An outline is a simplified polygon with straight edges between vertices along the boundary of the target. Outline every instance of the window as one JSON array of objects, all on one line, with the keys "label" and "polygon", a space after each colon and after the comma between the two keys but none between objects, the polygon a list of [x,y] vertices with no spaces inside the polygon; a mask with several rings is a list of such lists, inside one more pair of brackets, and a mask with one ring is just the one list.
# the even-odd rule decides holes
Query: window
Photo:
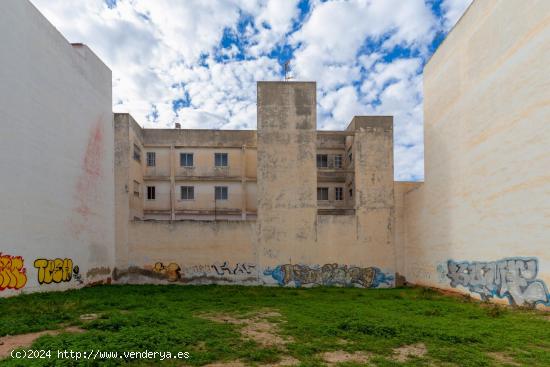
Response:
[{"label": "window", "polygon": [[141,162],[141,149],[135,144],[134,143],[133,150],[133,159],[139,162]]},{"label": "window", "polygon": [[180,153],[180,166],[185,167],[193,167],[194,162],[193,161],[193,153]]},{"label": "window", "polygon": [[139,182],[134,180],[133,183],[133,192],[134,196],[139,197],[140,195],[140,184]]},{"label": "window", "polygon": [[194,200],[194,187],[192,186],[181,186],[181,200]]},{"label": "window", "polygon": [[327,168],[328,166],[328,155],[324,154],[317,154],[317,168]]},{"label": "window", "polygon": [[334,158],[334,167],[337,168],[342,168],[342,155],[335,155]]},{"label": "window", "polygon": [[228,154],[226,153],[215,153],[215,166],[218,167],[227,167],[228,165]]},{"label": "window", "polygon": [[156,153],[154,152],[147,152],[147,166],[152,167],[154,167],[156,164]]},{"label": "window", "polygon": [[317,190],[317,200],[322,200],[327,201],[328,199],[328,191],[329,193],[328,187],[318,187]]},{"label": "window", "polygon": [[350,164],[352,161],[352,157],[353,159],[351,151],[348,155],[349,160]]},{"label": "window", "polygon": [[147,200],[155,200],[156,198],[155,186],[147,186]]},{"label": "window", "polygon": [[349,196],[350,198],[353,197],[353,189],[349,189]]},{"label": "window", "polygon": [[216,186],[215,189],[215,200],[227,200],[228,198],[228,187],[226,186]]},{"label": "window", "polygon": [[343,200],[343,188],[341,187],[336,187],[335,190],[335,200],[339,201]]}]

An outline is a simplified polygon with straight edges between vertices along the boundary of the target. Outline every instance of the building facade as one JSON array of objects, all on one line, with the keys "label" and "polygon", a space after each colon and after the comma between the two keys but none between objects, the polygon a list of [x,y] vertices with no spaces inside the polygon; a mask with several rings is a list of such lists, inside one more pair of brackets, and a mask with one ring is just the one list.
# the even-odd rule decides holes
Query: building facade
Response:
[{"label": "building facade", "polygon": [[[127,144],[131,151],[128,164],[131,168],[131,174],[126,183],[132,195],[130,202],[130,219],[137,220],[255,220],[257,216],[257,174],[258,168],[256,131],[234,130],[198,130],[182,129],[176,126],[172,129],[149,129],[140,127],[129,114],[115,114],[115,123],[128,131],[121,139],[130,139],[126,142],[117,140],[116,145]],[[354,186],[353,141],[356,128],[350,124],[346,131],[316,131],[316,153],[313,158],[317,176],[316,193],[318,214],[353,214],[355,207],[353,196]],[[300,180],[294,179],[288,184],[297,184]]]},{"label": "building facade", "polygon": [[28,1],[5,0],[0,15],[1,64],[0,105],[0,169],[5,174],[0,189],[0,297],[29,292],[62,290],[101,283],[250,284],[289,286],[331,285],[361,287],[390,287],[404,282],[462,292],[483,300],[535,307],[550,307],[550,255],[548,251],[550,207],[550,128],[550,74],[547,66],[550,62],[550,2],[546,0],[515,1],[475,0],[429,61],[424,69],[425,182],[393,182],[393,122],[390,116],[355,116],[344,131],[317,131],[315,82],[259,82],[257,93],[257,131],[143,129],[127,114],[112,115],[111,72],[85,45],[68,43]]},{"label": "building facade", "polygon": [[[393,236],[393,140],[392,116],[355,117],[344,131],[316,131],[316,93],[315,82],[258,82],[258,131],[236,131],[169,129],[143,129],[127,114],[115,114],[115,132],[117,187],[120,221],[124,229],[119,246],[127,261],[120,264],[118,278],[133,282],[150,281],[147,276],[155,264],[176,264],[180,269],[178,282],[242,282],[243,278],[216,272],[217,264],[247,264],[246,282],[260,284],[278,281],[273,276],[264,274],[286,265],[304,266],[312,273],[327,265],[336,266],[336,272],[345,268],[372,269],[384,274],[385,286],[394,285]],[[330,278],[314,280],[312,284],[330,284]],[[166,243],[148,248],[146,242]],[[348,238],[345,244],[338,243],[343,238]],[[350,282],[345,277],[337,282]]]}]

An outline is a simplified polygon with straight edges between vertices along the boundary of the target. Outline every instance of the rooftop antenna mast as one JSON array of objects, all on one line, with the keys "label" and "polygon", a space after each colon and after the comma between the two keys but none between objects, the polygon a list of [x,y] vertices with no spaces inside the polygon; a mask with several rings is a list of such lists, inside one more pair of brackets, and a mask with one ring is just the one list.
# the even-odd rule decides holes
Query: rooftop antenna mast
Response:
[{"label": "rooftop antenna mast", "polygon": [[284,63],[284,76],[285,74],[284,80],[287,81],[288,81],[294,77],[290,76],[290,60],[289,60]]}]

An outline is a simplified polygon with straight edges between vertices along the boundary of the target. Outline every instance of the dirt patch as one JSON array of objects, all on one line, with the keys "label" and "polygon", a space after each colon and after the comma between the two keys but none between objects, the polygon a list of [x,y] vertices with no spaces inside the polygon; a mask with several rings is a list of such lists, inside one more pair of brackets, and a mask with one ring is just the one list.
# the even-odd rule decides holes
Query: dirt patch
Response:
[{"label": "dirt patch", "polygon": [[[287,367],[299,365],[300,361],[290,356],[284,356],[278,363],[263,364],[257,365],[260,367]],[[207,365],[203,367],[245,367],[250,366],[240,361],[235,361],[231,362],[222,362],[224,363],[219,362]]]},{"label": "dirt patch", "polygon": [[292,366],[296,366],[300,364],[300,361],[290,356],[284,356],[286,357],[282,357],[280,361],[276,363],[267,364],[263,364],[259,366],[261,367],[277,367]]},{"label": "dirt patch", "polygon": [[521,364],[517,362],[510,356],[504,353],[500,352],[491,352],[486,354],[488,355],[488,356],[500,363],[501,363],[514,366],[521,366]]},{"label": "dirt patch", "polygon": [[346,362],[363,363],[367,363],[370,357],[367,353],[363,352],[357,352],[351,353],[339,350],[340,351],[325,352],[320,355],[322,359],[330,364],[342,363]]},{"label": "dirt patch", "polygon": [[0,358],[4,358],[10,355],[11,351],[18,348],[27,347],[31,345],[36,339],[44,335],[57,335],[63,332],[74,333],[81,333],[86,331],[78,327],[68,327],[58,330],[49,330],[31,333],[16,335],[12,336],[8,335],[0,338]]},{"label": "dirt patch", "polygon": [[238,318],[228,315],[203,315],[200,317],[213,321],[223,323],[228,323],[243,326],[240,330],[242,336],[247,339],[250,339],[265,347],[280,347],[284,349],[284,347],[291,339],[281,337],[278,333],[278,326],[274,323],[268,320],[270,318],[277,318],[282,316],[278,312],[272,311],[264,311],[242,318]]},{"label": "dirt patch", "polygon": [[235,362],[215,363],[206,365],[203,367],[246,367],[246,365],[244,363],[236,361],[237,362]]},{"label": "dirt patch", "polygon": [[422,343],[417,343],[419,344],[401,346],[401,347],[393,349],[393,360],[400,362],[405,362],[413,357],[420,357],[424,356],[427,352],[426,346]]}]

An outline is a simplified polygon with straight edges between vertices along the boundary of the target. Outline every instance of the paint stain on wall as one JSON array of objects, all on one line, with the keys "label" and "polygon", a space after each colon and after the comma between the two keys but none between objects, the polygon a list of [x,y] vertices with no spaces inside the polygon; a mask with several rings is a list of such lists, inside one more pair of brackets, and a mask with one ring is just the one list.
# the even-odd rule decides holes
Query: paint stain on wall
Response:
[{"label": "paint stain on wall", "polygon": [[26,271],[24,267],[24,261],[21,256],[17,256],[3,255],[0,252],[0,291],[7,289],[12,289],[17,290],[23,288],[27,282]]},{"label": "paint stain on wall", "polygon": [[280,265],[272,269],[268,269],[264,271],[264,275],[270,276],[277,281],[279,285],[285,286],[292,283],[298,287],[305,285],[324,285],[355,286],[367,288],[376,288],[384,285],[391,286],[394,284],[394,276],[383,273],[380,269],[373,267],[369,267],[363,268],[355,266],[341,265],[334,263],[321,266],[312,266],[296,264],[288,264]]},{"label": "paint stain on wall", "polygon": [[93,204],[100,200],[100,185],[103,174],[103,167],[102,163],[104,154],[103,148],[104,142],[104,136],[102,120],[98,119],[93,126],[90,132],[86,149],[82,163],[82,170],[77,180],[74,198],[77,204],[73,210],[74,214],[71,218],[70,225],[72,232],[78,237],[83,230],[87,228],[90,218],[96,214]]},{"label": "paint stain on wall", "polygon": [[515,257],[489,262],[456,262],[450,259],[447,263],[447,277],[451,280],[450,285],[454,287],[462,286],[471,292],[479,294],[484,301],[494,297],[505,298],[513,305],[534,306],[540,303],[549,305],[549,295],[545,283],[537,278],[538,270],[538,260],[534,258],[527,258]]},{"label": "paint stain on wall", "polygon": [[45,284],[68,282],[73,278],[80,284],[82,284],[81,276],[79,273],[79,266],[73,266],[73,260],[68,258],[63,259],[59,258],[53,259],[45,259],[41,258],[35,260],[34,267],[38,269],[38,281],[40,285]]},{"label": "paint stain on wall", "polygon": [[111,274],[111,270],[110,267],[97,267],[95,268],[89,269],[86,274],[86,277],[89,278],[98,276],[103,275],[109,275]]}]

